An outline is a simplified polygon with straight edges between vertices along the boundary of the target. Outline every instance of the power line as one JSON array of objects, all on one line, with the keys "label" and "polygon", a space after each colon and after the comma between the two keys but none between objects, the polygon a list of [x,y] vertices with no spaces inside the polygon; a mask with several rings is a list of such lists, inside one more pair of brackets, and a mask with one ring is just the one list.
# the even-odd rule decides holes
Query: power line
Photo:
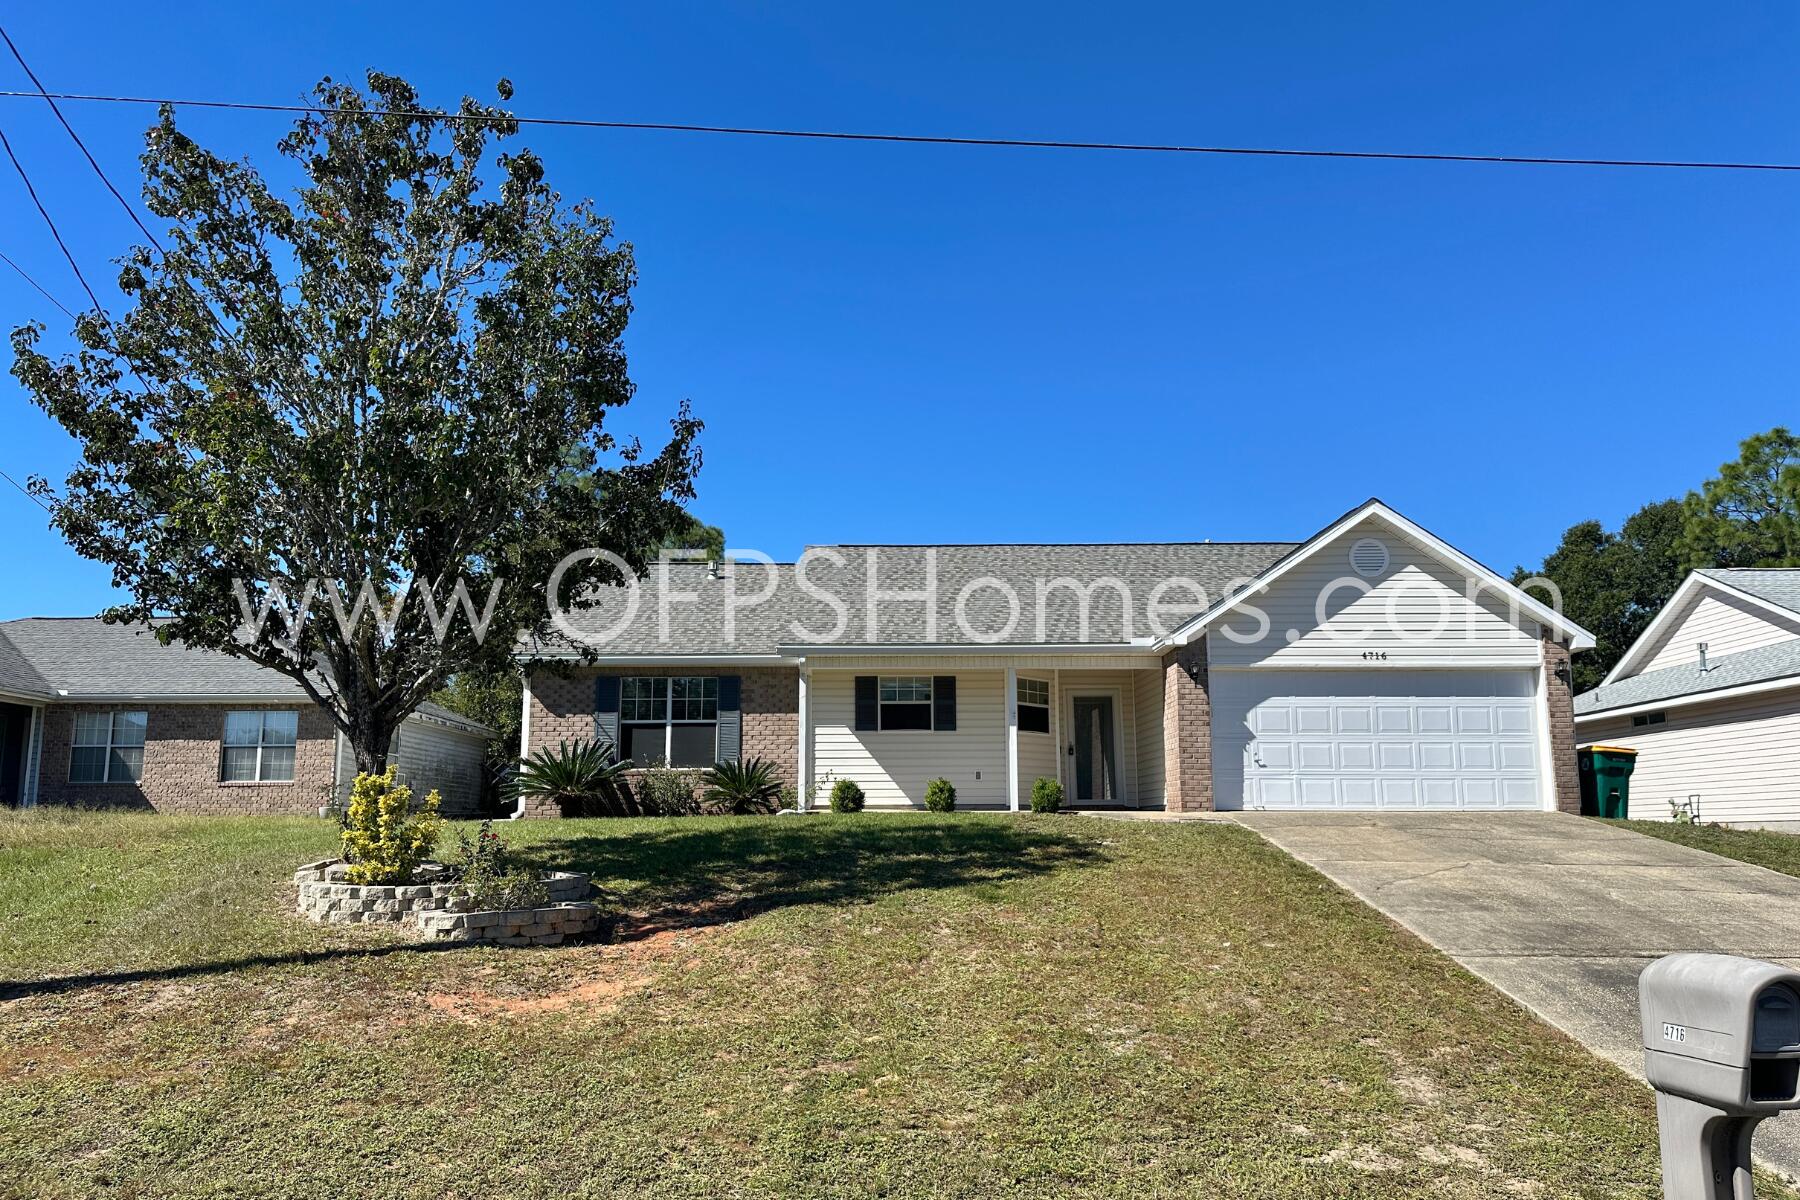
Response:
[{"label": "power line", "polygon": [[53,220],[38,195],[29,176],[18,159],[5,135],[4,130],[0,128],[0,144],[23,182],[33,202],[52,234],[54,239],[66,258],[73,272],[92,302],[94,309],[104,317],[104,310],[82,272]]},{"label": "power line", "polygon": [[503,119],[525,125],[596,129],[651,131],[780,138],[954,146],[1181,154],[1528,165],[1797,172],[1800,164],[1741,161],[1672,160],[1305,149],[902,134],[544,117],[495,116],[410,109],[349,109],[307,105],[74,93],[0,90],[0,98],[22,98],[201,108],[257,112],[426,118],[458,122],[489,123]]},{"label": "power line", "polygon": [[47,513],[53,512],[44,502],[4,470],[0,470],[0,479],[4,479]]},{"label": "power line", "polygon": [[67,316],[72,320],[76,319],[74,313],[65,306],[50,292],[6,254],[0,251],[0,260],[10,267],[30,284],[34,288]]},{"label": "power line", "polygon": [[108,190],[124,209],[143,234],[160,253],[163,249],[155,236],[140,218],[133,207],[113,184],[83,141],[59,108],[54,97],[47,91],[4,28],[0,25],[0,37],[69,135]]}]

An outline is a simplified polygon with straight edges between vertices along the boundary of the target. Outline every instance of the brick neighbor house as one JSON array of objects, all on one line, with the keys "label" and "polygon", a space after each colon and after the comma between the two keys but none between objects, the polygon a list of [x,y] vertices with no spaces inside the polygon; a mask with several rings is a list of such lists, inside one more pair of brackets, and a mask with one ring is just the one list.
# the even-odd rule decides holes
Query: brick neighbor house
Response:
[{"label": "brick neighbor house", "polygon": [[598,738],[635,763],[701,767],[720,759],[763,757],[805,797],[835,779],[857,781],[874,809],[919,807],[930,778],[950,778],[963,808],[1020,809],[1036,778],[1059,779],[1071,804],[1193,811],[1246,808],[1574,811],[1578,806],[1568,655],[1594,645],[1589,633],[1377,500],[1366,502],[1303,542],[812,547],[798,562],[661,563],[634,586],[603,589],[570,616],[562,634],[523,645],[525,752]]},{"label": "brick neighbor house", "polygon": [[[93,618],[33,618],[0,623],[0,804],[151,808],[160,812],[311,814],[347,791],[355,774],[354,759],[330,718],[291,679],[236,657],[161,643],[143,626],[110,625]],[[447,815],[473,815],[481,808],[485,746],[492,731],[429,703],[405,721],[391,754],[400,774],[419,794],[438,789]]]}]

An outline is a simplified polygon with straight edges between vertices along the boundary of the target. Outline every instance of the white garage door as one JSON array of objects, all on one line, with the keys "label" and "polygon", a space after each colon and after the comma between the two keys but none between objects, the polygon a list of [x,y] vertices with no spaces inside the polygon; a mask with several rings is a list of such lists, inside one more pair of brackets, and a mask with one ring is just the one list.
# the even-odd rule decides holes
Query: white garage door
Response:
[{"label": "white garage door", "polygon": [[1216,671],[1212,674],[1215,798],[1218,808],[1297,809],[1535,810],[1541,808],[1535,677],[1532,671],[1259,671]]}]

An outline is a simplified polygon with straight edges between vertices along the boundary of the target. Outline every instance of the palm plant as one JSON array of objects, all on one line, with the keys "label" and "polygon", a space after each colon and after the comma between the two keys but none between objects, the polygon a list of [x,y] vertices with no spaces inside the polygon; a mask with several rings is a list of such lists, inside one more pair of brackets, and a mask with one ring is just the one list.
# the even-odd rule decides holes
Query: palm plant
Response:
[{"label": "palm plant", "polygon": [[637,806],[622,782],[623,774],[632,767],[631,759],[615,761],[612,743],[581,740],[574,743],[561,742],[555,750],[546,747],[522,763],[508,790],[515,799],[533,800],[555,804],[565,816],[640,816]]},{"label": "palm plant", "polygon": [[774,764],[759,756],[742,762],[720,761],[707,770],[703,778],[705,803],[708,812],[729,815],[743,815],[757,813],[772,813],[778,810],[781,785],[775,774]]}]

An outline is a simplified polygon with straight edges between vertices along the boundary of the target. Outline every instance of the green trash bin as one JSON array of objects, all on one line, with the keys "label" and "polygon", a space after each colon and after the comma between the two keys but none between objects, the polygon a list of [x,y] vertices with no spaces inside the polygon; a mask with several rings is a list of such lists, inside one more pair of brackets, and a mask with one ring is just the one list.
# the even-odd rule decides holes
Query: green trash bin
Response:
[{"label": "green trash bin", "polygon": [[1583,815],[1622,819],[1629,815],[1629,782],[1638,752],[1630,748],[1596,745],[1578,749],[1578,766],[1581,788]]}]

